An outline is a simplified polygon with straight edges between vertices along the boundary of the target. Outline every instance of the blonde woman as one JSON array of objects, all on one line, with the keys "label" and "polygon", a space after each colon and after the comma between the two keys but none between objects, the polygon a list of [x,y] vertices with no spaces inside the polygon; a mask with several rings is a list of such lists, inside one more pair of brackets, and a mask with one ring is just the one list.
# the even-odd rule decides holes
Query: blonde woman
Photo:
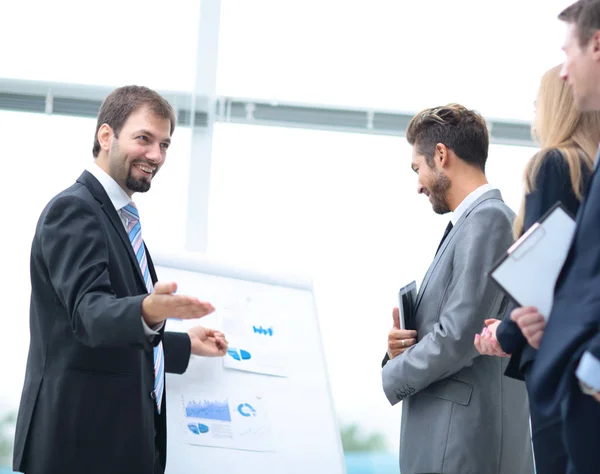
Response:
[{"label": "blonde woman", "polygon": [[[532,132],[541,145],[541,150],[533,156],[527,164],[524,175],[525,193],[519,213],[514,221],[514,237],[518,238],[559,200],[575,216],[592,173],[593,162],[600,138],[600,113],[580,113],[576,108],[570,88],[559,76],[561,66],[556,66],[545,73],[542,79],[536,103],[536,115]],[[511,356],[505,375],[525,381],[529,392],[528,376],[537,353],[538,341],[532,341],[535,348],[529,344],[519,328],[510,318],[510,311],[503,321],[492,319],[486,321],[486,326],[481,335],[475,336],[475,346],[482,355]],[[562,439],[562,425],[559,417],[547,417],[542,415],[533,404],[530,396],[530,406],[534,452],[537,474],[564,474],[567,469],[567,458]]]}]

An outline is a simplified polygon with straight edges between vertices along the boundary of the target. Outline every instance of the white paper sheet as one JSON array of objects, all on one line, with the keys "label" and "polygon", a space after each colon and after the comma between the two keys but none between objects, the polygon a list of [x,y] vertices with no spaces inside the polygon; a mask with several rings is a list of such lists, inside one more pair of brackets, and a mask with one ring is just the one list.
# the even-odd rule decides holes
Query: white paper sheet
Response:
[{"label": "white paper sheet", "polygon": [[187,444],[218,447],[223,448],[266,452],[275,451],[268,420],[267,405],[262,396],[252,395],[245,395],[242,390],[235,394],[213,393],[191,391],[180,395],[181,401],[179,413],[169,413],[169,416],[176,416],[178,420],[179,431],[177,435],[180,441]]}]

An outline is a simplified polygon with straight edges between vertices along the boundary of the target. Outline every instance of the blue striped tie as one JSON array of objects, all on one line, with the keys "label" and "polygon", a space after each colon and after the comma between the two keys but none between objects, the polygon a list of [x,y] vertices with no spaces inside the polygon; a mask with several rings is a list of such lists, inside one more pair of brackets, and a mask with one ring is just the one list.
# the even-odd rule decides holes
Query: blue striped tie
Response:
[{"label": "blue striped tie", "polygon": [[[121,209],[121,215],[125,222],[126,229],[135,254],[137,258],[148,292],[152,294],[153,288],[153,284],[150,275],[144,245],[142,238],[138,211],[134,203],[131,202]],[[158,345],[154,347],[154,392],[156,399],[158,413],[160,414],[164,387],[164,354],[162,340]]]}]

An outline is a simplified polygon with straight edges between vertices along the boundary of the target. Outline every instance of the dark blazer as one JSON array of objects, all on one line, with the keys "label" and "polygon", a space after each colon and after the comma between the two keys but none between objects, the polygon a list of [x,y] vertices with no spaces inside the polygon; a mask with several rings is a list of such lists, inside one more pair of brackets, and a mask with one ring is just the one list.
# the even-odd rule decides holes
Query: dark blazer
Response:
[{"label": "dark blazer", "polygon": [[[148,292],[124,226],[103,187],[90,173],[85,171],[73,185],[53,198],[44,209],[37,225],[31,251],[30,347],[15,437],[13,469],[30,474],[47,473],[67,474],[152,473],[157,449],[163,469],[166,462],[166,404],[163,398],[161,414],[157,414],[153,391],[153,346],[163,339],[166,372],[182,373],[187,369],[191,350],[189,337],[185,334],[162,332],[152,340],[144,333],[141,317],[141,304]],[[149,254],[148,261],[153,281],[158,280]]]},{"label": "dark blazer", "polygon": [[578,474],[597,474],[600,464],[600,403],[581,392],[575,372],[582,354],[588,349],[600,358],[600,292],[600,179],[596,168],[588,191],[578,213],[575,236],[565,263],[556,285],[553,305],[536,360],[531,372],[531,385],[534,401],[541,411],[548,414],[561,411],[564,426],[564,438],[570,461]]},{"label": "dark blazer", "polygon": [[[527,230],[534,224],[557,202],[561,202],[573,217],[576,216],[580,203],[572,188],[568,164],[558,150],[550,150],[541,163],[536,179],[534,190],[525,196],[525,213],[523,231]],[[517,324],[510,319],[510,309],[497,329],[497,338],[502,348],[507,353],[512,355],[505,374],[511,377],[523,380],[523,373],[527,365],[531,363],[535,358],[537,351],[527,343]],[[588,184],[592,174],[591,170],[584,165],[581,170],[584,187]]]}]

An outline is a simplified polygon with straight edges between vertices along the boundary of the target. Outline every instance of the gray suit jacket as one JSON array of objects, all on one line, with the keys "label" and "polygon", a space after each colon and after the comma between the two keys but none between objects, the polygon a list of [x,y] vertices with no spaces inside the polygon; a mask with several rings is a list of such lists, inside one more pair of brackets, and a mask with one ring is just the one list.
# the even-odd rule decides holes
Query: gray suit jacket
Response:
[{"label": "gray suit jacket", "polygon": [[392,406],[403,399],[400,447],[400,465],[402,474],[438,473],[451,474],[531,474],[533,470],[526,389],[524,383],[502,376],[509,359],[479,355],[474,346],[474,336],[481,331],[487,318],[501,318],[509,301],[487,276],[493,264],[512,243],[511,227],[514,214],[504,203],[498,190],[490,190],[475,201],[460,218],[441,246],[420,287],[414,317],[417,333],[417,343],[402,354],[387,362],[382,371],[383,389]]}]

